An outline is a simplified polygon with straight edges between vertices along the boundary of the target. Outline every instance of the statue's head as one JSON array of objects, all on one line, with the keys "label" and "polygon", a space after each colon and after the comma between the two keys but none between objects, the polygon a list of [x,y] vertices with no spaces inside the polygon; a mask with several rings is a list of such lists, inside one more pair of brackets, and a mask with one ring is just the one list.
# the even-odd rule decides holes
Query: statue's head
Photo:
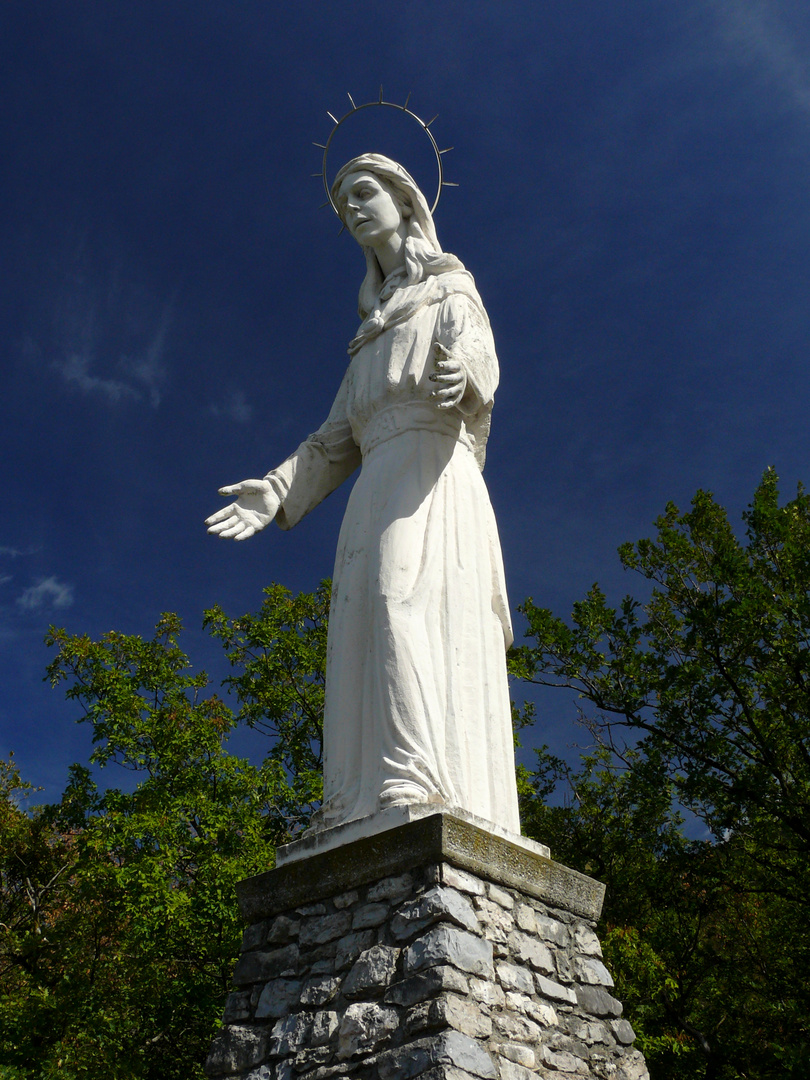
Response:
[{"label": "statue's head", "polygon": [[331,196],[344,224],[363,249],[366,257],[367,273],[360,291],[359,306],[361,316],[365,316],[371,311],[383,280],[381,271],[374,252],[374,246],[386,230],[400,231],[405,241],[405,264],[409,283],[420,282],[426,274],[459,267],[460,263],[454,257],[443,253],[438,241],[430,208],[423,194],[411,176],[402,166],[383,155],[368,153],[352,159],[340,169],[331,187]]},{"label": "statue's head", "polygon": [[331,194],[342,221],[363,247],[362,230],[356,235],[348,218],[350,189],[359,177],[366,176],[383,189],[393,202],[400,217],[405,224],[408,235],[419,233],[434,250],[440,251],[431,212],[424,196],[415,181],[403,167],[384,155],[370,153],[359,156],[346,163],[339,171],[332,185]]}]

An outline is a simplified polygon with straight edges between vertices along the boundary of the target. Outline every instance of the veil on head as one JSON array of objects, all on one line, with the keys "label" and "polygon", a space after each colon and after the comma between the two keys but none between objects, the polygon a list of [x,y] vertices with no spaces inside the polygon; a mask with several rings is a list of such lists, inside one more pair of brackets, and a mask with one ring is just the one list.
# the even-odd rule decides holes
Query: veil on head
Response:
[{"label": "veil on head", "polygon": [[[338,196],[340,187],[347,175],[361,171],[372,173],[384,182],[398,199],[411,208],[411,214],[407,220],[407,237],[405,243],[405,266],[408,284],[416,284],[429,275],[464,268],[455,256],[442,252],[429,206],[418,185],[403,167],[382,154],[369,153],[353,158],[340,169],[331,187],[331,194],[343,220],[343,209]],[[361,318],[365,318],[373,309],[383,283],[382,271],[372,248],[363,247],[367,265],[367,272],[359,293],[359,310]]]}]

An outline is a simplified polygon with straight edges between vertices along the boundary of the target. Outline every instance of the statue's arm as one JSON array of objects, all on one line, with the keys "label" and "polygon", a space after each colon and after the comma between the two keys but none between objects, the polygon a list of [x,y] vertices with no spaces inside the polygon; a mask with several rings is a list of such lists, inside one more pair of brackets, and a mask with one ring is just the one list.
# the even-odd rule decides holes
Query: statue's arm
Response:
[{"label": "statue's arm", "polygon": [[289,458],[265,477],[279,498],[279,507],[275,515],[276,522],[283,529],[290,529],[354,472],[361,462],[361,455],[348,423],[336,423],[328,421],[306,439]]},{"label": "statue's arm", "polygon": [[442,302],[437,320],[435,339],[435,352],[437,373],[434,379],[439,385],[438,398],[443,387],[454,391],[454,395],[448,395],[438,404],[446,406],[448,400],[466,414],[473,414],[491,406],[499,376],[499,369],[491,329],[485,311],[470,297],[464,294],[453,294]]},{"label": "statue's arm", "polygon": [[346,415],[347,386],[345,378],[325,424],[311,435],[279,466],[261,479],[249,480],[219,490],[221,495],[237,496],[236,500],[205,520],[209,532],[222,537],[243,540],[264,528],[273,520],[283,529],[290,529],[351,474],[360,464],[361,456]]}]

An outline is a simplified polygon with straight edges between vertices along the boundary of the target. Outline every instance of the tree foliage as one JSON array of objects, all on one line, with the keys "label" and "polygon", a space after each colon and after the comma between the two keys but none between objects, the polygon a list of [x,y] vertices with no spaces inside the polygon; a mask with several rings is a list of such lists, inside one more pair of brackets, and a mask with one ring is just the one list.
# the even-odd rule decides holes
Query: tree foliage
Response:
[{"label": "tree foliage", "polygon": [[274,811],[287,830],[305,825],[322,799],[322,732],[325,679],[326,638],[331,584],[324,580],[314,594],[293,595],[279,584],[265,589],[265,599],[259,612],[230,620],[219,606],[205,612],[204,625],[219,639],[236,674],[225,680],[241,704],[238,720],[268,735],[272,739],[265,764],[275,770],[279,800]]},{"label": "tree foliage", "polygon": [[[512,669],[533,683],[576,690],[580,697],[580,716],[599,749],[576,770],[543,757],[536,777],[524,777],[524,817],[533,833],[553,844],[554,855],[607,881],[609,889],[605,910],[607,951],[657,1077],[805,1077],[810,1053],[807,1012],[800,987],[810,954],[805,908],[810,881],[810,502],[801,487],[795,499],[780,506],[776,475],[767,471],[744,518],[745,535],[738,539],[724,511],[708,493],[698,492],[685,515],[670,504],[656,523],[658,536],[620,548],[621,563],[650,583],[644,602],[628,597],[614,610],[597,585],[575,606],[570,624],[528,602],[524,607],[532,643],[515,651]],[[533,784],[548,789],[550,768],[571,792],[566,806],[550,807],[531,797]],[[703,825],[703,838],[686,841],[676,806]]]},{"label": "tree foliage", "polygon": [[657,523],[658,537],[620,548],[621,563],[652,582],[651,596],[644,605],[629,597],[614,611],[597,585],[574,609],[571,625],[528,602],[523,608],[535,646],[520,649],[523,676],[538,684],[572,687],[597,708],[600,728],[612,737],[622,728],[665,756],[680,801],[701,818],[718,840],[730,834],[756,835],[773,873],[783,877],[788,890],[810,851],[810,500],[801,488],[795,500],[779,507],[776,476],[767,472],[745,517],[747,544],[736,538],[724,511],[708,493],[698,492],[688,513],[681,515],[671,503]]},{"label": "tree foliage", "polygon": [[[52,629],[47,640],[57,653],[47,672],[53,684],[63,683],[93,729],[93,772],[115,766],[131,774],[125,786],[98,789],[89,768],[75,764],[61,802],[26,813],[16,805],[25,787],[11,764],[0,773],[0,912],[0,1079],[67,1077],[167,1079],[203,1075],[201,1067],[211,1043],[238,950],[241,928],[235,897],[235,882],[272,865],[275,845],[290,840],[291,830],[306,820],[307,806],[295,802],[300,792],[312,790],[313,748],[288,744],[281,756],[275,747],[259,767],[229,753],[226,741],[239,722],[256,716],[256,701],[240,698],[244,710],[236,716],[209,687],[206,673],[194,673],[178,644],[180,624],[175,615],[163,615],[151,639],[111,632],[98,641]],[[288,669],[299,646],[289,620],[308,612],[310,667],[323,669],[319,635],[324,593],[294,599],[277,587],[262,614],[234,622],[263,644],[262,662]],[[290,720],[276,697],[273,718],[286,733],[300,714],[290,702],[316,692],[304,670],[288,679]],[[217,615],[216,631],[224,634],[227,621]]]},{"label": "tree foliage", "polygon": [[[776,476],[766,473],[737,536],[712,496],[699,492],[685,515],[670,505],[657,523],[657,536],[620,549],[623,565],[643,577],[644,597],[612,608],[595,585],[567,622],[527,601],[528,643],[510,654],[511,673],[527,682],[576,692],[593,747],[574,765],[540,750],[535,768],[518,770],[524,832],[550,845],[554,857],[607,883],[601,934],[616,987],[657,1080],[772,1080],[807,1076],[810,1042],[803,987],[810,954],[806,914],[810,833],[810,501],[804,493],[780,506]],[[230,663],[230,708],[182,653],[178,617],[164,614],[150,639],[110,632],[99,640],[52,629],[50,680],[64,687],[93,733],[90,763],[73,765],[64,795],[56,805],[27,808],[30,789],[12,762],[0,763],[0,1079],[163,1080],[199,1076],[220,1014],[241,934],[233,888],[238,880],[272,865],[274,849],[306,825],[321,796],[321,739],[329,584],[314,593],[297,596],[272,585],[259,612],[231,619],[218,607],[205,613],[205,624]],[[242,725],[270,737],[258,766],[229,753],[228,738]],[[515,714],[515,728],[531,729],[532,701]],[[124,780],[100,786],[110,769]]]}]

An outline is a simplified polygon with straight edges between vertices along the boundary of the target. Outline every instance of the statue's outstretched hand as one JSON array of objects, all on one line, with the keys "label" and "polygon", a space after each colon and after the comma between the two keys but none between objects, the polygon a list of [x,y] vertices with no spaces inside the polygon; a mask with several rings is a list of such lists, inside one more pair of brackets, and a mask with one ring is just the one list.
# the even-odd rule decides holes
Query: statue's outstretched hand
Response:
[{"label": "statue's outstretched hand", "polygon": [[467,387],[467,376],[465,368],[461,361],[455,359],[445,347],[437,342],[434,347],[435,371],[429,376],[430,380],[438,384],[437,388],[431,393],[431,398],[439,409],[448,409],[460,404],[465,394]]},{"label": "statue's outstretched hand", "polygon": [[209,533],[225,538],[244,540],[249,538],[266,527],[274,518],[279,507],[279,499],[268,480],[251,479],[234,485],[219,488],[219,494],[226,497],[236,496],[236,500],[209,517],[205,521]]}]

